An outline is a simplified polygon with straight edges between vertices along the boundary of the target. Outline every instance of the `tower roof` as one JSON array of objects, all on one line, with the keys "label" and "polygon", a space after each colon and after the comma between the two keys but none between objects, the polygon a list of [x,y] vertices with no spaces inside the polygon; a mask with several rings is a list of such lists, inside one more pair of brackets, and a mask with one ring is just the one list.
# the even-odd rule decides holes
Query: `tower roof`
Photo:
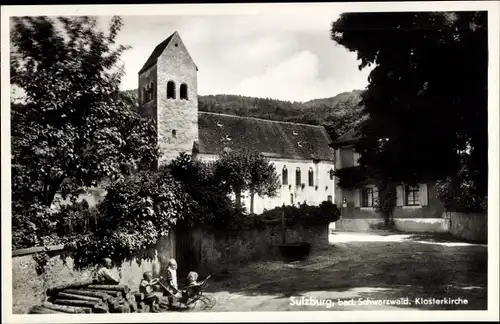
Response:
[{"label": "tower roof", "polygon": [[[150,67],[155,64],[160,56],[164,51],[170,42],[177,33],[178,36],[178,32],[177,31],[172,34],[166,39],[156,46],[155,48],[143,66],[138,73],[139,74],[140,74]],[[198,67],[195,68],[198,70]]]}]

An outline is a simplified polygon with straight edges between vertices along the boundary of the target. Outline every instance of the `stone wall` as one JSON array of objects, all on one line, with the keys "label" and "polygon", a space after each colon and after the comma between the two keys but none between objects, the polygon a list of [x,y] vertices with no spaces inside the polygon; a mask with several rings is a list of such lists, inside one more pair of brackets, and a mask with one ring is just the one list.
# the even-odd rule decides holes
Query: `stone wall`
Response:
[{"label": "stone wall", "polygon": [[[12,268],[13,314],[21,314],[28,313],[31,307],[40,303],[44,300],[46,290],[52,287],[81,281],[87,279],[91,279],[96,269],[95,267],[84,270],[75,269],[71,252],[60,249],[48,252],[50,258],[44,272],[39,276],[36,271],[37,263],[34,258],[34,254],[29,254],[17,255],[16,251],[13,251]],[[121,284],[127,285],[134,290],[138,290],[139,285],[142,275],[146,271],[152,271],[155,276],[162,275],[166,268],[166,264],[170,258],[174,257],[174,245],[171,236],[160,239],[156,248],[157,256],[154,260],[136,260],[123,262],[121,266],[113,269],[116,275],[121,277]]]},{"label": "stone wall", "polygon": [[449,230],[450,233],[455,236],[469,241],[487,242],[488,229],[487,226],[487,213],[470,214],[452,212],[446,213],[442,216],[448,218],[450,223]]},{"label": "stone wall", "polygon": [[[201,253],[201,264],[204,269],[209,272],[215,272],[236,267],[247,262],[257,260],[261,260],[280,259],[278,246],[282,241],[281,227],[278,225],[270,225],[262,229],[254,229],[235,231],[213,231],[202,229],[197,229],[193,234],[199,238]],[[290,243],[295,242],[310,242],[312,249],[317,249],[328,245],[328,224],[306,228],[302,226],[296,226],[292,228],[287,228],[286,233],[286,242]]]},{"label": "stone wall", "polygon": [[[413,219],[405,218],[396,218],[394,220],[397,229],[404,232],[449,232],[449,220],[442,218],[417,218]],[[383,223],[383,219],[379,218],[353,219],[348,219],[344,218],[336,222],[335,227],[337,231],[370,231],[374,225]]]}]

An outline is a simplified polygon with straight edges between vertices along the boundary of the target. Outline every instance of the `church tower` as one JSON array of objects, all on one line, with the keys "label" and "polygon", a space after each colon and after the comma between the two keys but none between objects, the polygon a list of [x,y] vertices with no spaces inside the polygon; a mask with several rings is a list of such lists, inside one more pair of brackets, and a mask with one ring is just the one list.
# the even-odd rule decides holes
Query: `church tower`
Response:
[{"label": "church tower", "polygon": [[198,109],[197,86],[197,73],[198,69],[188,52],[179,35],[176,31],[156,47],[142,68],[139,72],[139,110],[142,115],[155,119],[157,126],[157,141],[161,153],[159,165],[168,163],[182,152],[191,154],[195,143],[198,139]]}]

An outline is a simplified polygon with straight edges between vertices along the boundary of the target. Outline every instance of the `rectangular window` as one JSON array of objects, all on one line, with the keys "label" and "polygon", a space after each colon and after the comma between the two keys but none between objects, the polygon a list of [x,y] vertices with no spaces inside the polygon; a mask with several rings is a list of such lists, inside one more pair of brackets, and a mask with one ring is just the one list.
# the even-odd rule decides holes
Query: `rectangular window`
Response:
[{"label": "rectangular window", "polygon": [[410,206],[416,206],[420,205],[419,188],[419,186],[405,186],[405,205]]},{"label": "rectangular window", "polygon": [[364,188],[362,192],[362,207],[373,207],[374,205],[374,189],[370,187],[368,188]]},{"label": "rectangular window", "polygon": [[333,199],[331,195],[328,195],[327,200],[329,202],[333,202]]}]

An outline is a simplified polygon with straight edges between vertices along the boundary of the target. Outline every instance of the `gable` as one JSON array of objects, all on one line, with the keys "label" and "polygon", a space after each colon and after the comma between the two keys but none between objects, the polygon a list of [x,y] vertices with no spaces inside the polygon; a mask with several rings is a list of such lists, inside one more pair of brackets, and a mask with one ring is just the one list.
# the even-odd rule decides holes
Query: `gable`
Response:
[{"label": "gable", "polygon": [[[159,57],[169,48],[169,44],[176,42],[180,44],[190,59],[192,62],[192,60],[179,35],[177,32],[175,32],[162,42],[157,45],[141,69],[140,68],[139,75],[150,67],[157,63]],[[195,70],[198,70],[197,66]],[[194,65],[194,60],[193,63]]]},{"label": "gable", "polygon": [[199,140],[197,147],[198,153],[205,154],[221,154],[226,149],[238,150],[243,148],[254,149],[268,157],[309,160],[314,159],[334,161],[334,151],[329,147],[330,139],[324,127],[320,126],[274,121],[261,119],[204,112],[199,112],[198,116]]}]

